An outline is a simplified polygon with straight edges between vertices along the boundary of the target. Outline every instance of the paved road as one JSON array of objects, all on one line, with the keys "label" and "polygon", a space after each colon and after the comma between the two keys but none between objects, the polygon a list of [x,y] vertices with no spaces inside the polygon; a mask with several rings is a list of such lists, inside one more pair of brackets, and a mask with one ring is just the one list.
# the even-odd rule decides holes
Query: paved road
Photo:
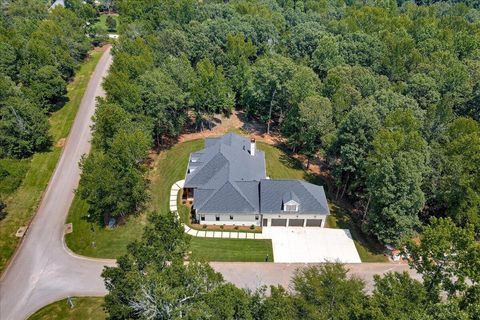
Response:
[{"label": "paved road", "polygon": [[[102,78],[106,75],[112,60],[109,49],[102,57],[93,74],[81,103],[79,110],[64,150],[35,217],[22,243],[0,282],[0,319],[5,320],[24,319],[47,304],[69,296],[103,296],[106,292],[100,274],[105,265],[111,266],[115,264],[114,260],[91,259],[78,256],[70,252],[64,243],[63,231],[66,216],[74,195],[73,190],[77,187],[80,175],[78,164],[81,156],[89,151],[91,135],[90,131],[91,119],[95,106],[95,97],[104,95],[101,85]],[[261,285],[274,285],[279,284],[287,287],[295,270],[305,264],[241,263],[211,263],[215,270],[221,272],[226,280],[244,288],[254,289]],[[355,264],[348,266],[353,273],[367,281],[367,288],[371,288],[373,275],[390,271],[403,271],[408,269],[405,265],[387,264]]]},{"label": "paved road", "polygon": [[63,230],[66,216],[74,195],[73,190],[77,187],[80,174],[78,163],[82,155],[89,151],[91,134],[90,130],[91,118],[95,109],[95,97],[104,95],[101,85],[101,81],[106,74],[112,60],[109,47],[99,62],[92,76],[85,93],[62,155],[59,161],[36,214],[22,243],[0,283],[0,319],[23,319],[44,305],[69,295],[98,295],[103,293],[105,289],[99,276],[104,264],[114,264],[112,260],[94,261],[70,254],[63,243]]}]

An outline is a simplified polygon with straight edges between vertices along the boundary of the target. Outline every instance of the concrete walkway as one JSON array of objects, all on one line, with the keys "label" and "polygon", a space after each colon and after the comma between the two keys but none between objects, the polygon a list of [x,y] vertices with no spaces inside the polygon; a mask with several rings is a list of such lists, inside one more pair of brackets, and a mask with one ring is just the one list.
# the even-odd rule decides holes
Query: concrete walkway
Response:
[{"label": "concrete walkway", "polygon": [[[213,231],[199,230],[193,229],[183,223],[186,234],[196,237],[215,238],[242,239],[271,239],[267,237],[262,233],[255,233],[231,231]],[[177,201],[178,193],[184,186],[185,180],[180,180],[172,185],[170,195],[170,211],[176,213],[177,219],[181,219],[178,213]]]}]

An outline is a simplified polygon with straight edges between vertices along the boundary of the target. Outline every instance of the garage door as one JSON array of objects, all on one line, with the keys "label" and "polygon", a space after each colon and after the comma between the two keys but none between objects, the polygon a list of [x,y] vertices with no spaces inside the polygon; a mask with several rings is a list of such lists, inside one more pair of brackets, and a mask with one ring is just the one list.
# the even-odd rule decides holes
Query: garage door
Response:
[{"label": "garage door", "polygon": [[289,219],[289,226],[298,227],[303,227],[304,223],[304,219]]},{"label": "garage door", "polygon": [[322,219],[307,219],[306,226],[309,227],[321,227],[322,221]]},{"label": "garage door", "polygon": [[271,222],[271,226],[281,226],[285,227],[287,224],[287,219],[272,219]]}]

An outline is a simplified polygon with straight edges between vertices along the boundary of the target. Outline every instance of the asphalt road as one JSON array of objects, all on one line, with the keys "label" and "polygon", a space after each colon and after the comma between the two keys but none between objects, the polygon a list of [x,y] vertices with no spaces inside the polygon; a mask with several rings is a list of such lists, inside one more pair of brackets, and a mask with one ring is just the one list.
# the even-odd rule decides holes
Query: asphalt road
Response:
[{"label": "asphalt road", "polygon": [[[105,96],[100,84],[107,73],[112,59],[109,48],[101,58],[90,80],[62,154],[36,214],[22,242],[0,282],[0,320],[24,319],[45,305],[69,296],[103,296],[106,292],[100,273],[105,265],[115,265],[115,260],[94,259],[78,256],[69,251],[64,242],[64,223],[74,195],[73,191],[78,185],[80,174],[78,163],[82,155],[89,152],[91,135],[90,129],[91,119],[95,109],[95,97]],[[306,264],[248,263],[226,263],[215,262],[211,264],[214,269],[222,273],[225,279],[240,287],[253,290],[262,285],[281,285],[288,287],[290,280],[296,269]],[[372,263],[347,265],[351,272],[366,281],[367,289],[372,289],[373,275],[393,271],[407,271],[408,267],[403,264]],[[409,271],[417,278],[419,276]]]},{"label": "asphalt road", "polygon": [[92,260],[76,256],[70,253],[64,244],[63,236],[65,219],[74,196],[73,190],[78,186],[80,174],[78,163],[82,155],[89,152],[91,135],[90,129],[91,119],[95,109],[95,97],[104,95],[101,85],[102,79],[106,75],[112,60],[109,47],[101,58],[91,78],[82,100],[74,123],[60,159],[41,202],[38,210],[22,242],[9,266],[4,273],[0,283],[0,319],[23,319],[46,304],[71,295],[99,295],[104,293],[105,289],[100,277],[101,270],[105,264],[113,265],[115,261],[107,260]]}]

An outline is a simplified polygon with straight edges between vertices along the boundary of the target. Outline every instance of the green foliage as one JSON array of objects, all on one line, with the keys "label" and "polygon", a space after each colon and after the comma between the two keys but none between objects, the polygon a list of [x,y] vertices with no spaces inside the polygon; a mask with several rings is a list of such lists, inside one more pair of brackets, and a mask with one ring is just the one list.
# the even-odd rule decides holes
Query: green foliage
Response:
[{"label": "green foliage", "polygon": [[106,23],[108,30],[108,31],[112,32],[116,31],[117,23],[115,19],[112,16],[108,15],[106,19]]},{"label": "green foliage", "polygon": [[223,67],[220,66],[216,67],[209,59],[203,59],[197,64],[196,69],[197,76],[196,81],[192,90],[193,107],[197,118],[197,123],[201,123],[203,115],[211,117],[215,114],[222,113],[228,115],[231,113],[234,105],[234,95],[230,87],[224,78]]},{"label": "green foliage", "polygon": [[457,118],[450,126],[447,133],[448,141],[445,146],[442,166],[443,171],[439,182],[438,197],[441,203],[454,220],[463,225],[470,223],[474,225],[477,231],[480,230],[480,127],[477,121],[467,118]]},{"label": "green foliage", "polygon": [[476,242],[472,226],[468,226],[464,228],[457,227],[450,218],[442,219],[432,218],[429,225],[424,228],[419,244],[412,241],[407,242],[406,251],[409,256],[409,264],[420,273],[422,274],[424,284],[426,291],[432,299],[439,299],[439,292],[446,292],[448,296],[465,300],[463,304],[465,306],[470,305],[470,302],[479,302],[478,289],[480,282],[480,276],[478,272],[480,265],[480,261],[478,257],[480,253],[480,245]]},{"label": "green foliage", "polygon": [[89,213],[91,221],[96,221],[100,223],[107,223],[109,217],[119,217],[140,210],[147,199],[143,160],[146,158],[150,142],[145,132],[139,129],[127,130],[129,127],[120,129],[114,136],[109,149],[105,151],[93,152],[89,157],[82,159],[80,165],[82,169],[81,181],[77,191],[80,197],[89,204]]},{"label": "green foliage", "polygon": [[424,194],[421,189],[424,174],[426,169],[427,157],[426,144],[418,131],[419,125],[411,110],[402,111],[398,110],[390,112],[385,121],[385,128],[380,129],[375,136],[372,144],[373,149],[368,158],[366,187],[369,199],[367,211],[368,227],[375,236],[385,243],[396,243],[404,237],[409,235],[419,223],[417,215],[422,208],[425,202]]},{"label": "green foliage", "polygon": [[340,264],[325,264],[320,266],[308,267],[304,269],[299,269],[292,280],[293,287],[298,294],[297,308],[301,318],[314,319],[354,319],[359,317],[363,311],[365,298],[364,285],[363,281],[354,277],[348,277],[346,268]]},{"label": "green foliage", "polygon": [[27,157],[35,152],[47,150],[51,143],[48,131],[49,127],[47,114],[61,108],[66,101],[66,90],[67,82],[74,74],[75,69],[85,57],[90,46],[84,32],[86,21],[81,19],[76,13],[64,8],[60,8],[47,12],[48,6],[40,1],[20,0],[22,1],[9,1],[3,4],[2,15],[0,26],[0,89],[2,93],[0,97],[0,158],[7,157]]}]

